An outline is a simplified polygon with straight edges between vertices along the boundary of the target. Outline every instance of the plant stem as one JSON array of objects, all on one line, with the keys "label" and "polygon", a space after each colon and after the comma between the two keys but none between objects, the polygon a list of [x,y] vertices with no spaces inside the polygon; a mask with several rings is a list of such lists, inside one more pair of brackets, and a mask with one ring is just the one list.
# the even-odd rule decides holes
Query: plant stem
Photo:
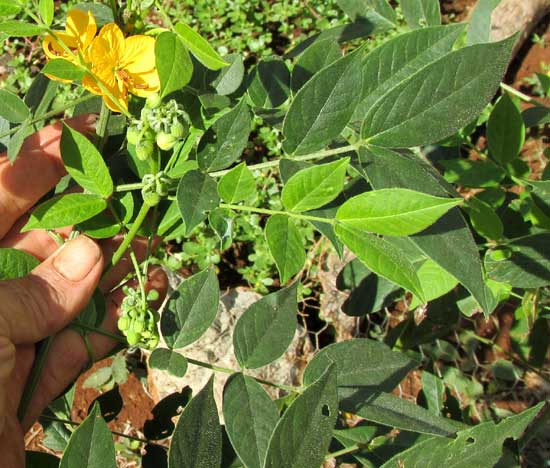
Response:
[{"label": "plant stem", "polygon": [[127,341],[121,336],[109,333],[109,332],[99,329],[98,328],[81,323],[76,322],[72,324],[71,323],[71,327],[79,328],[86,331],[107,337],[116,341],[122,344],[127,345]]},{"label": "plant stem", "polygon": [[123,192],[137,190],[141,190],[143,187],[143,183],[139,182],[140,183],[135,183],[123,184],[116,186],[114,190],[116,192]]},{"label": "plant stem", "polygon": [[245,211],[258,213],[262,214],[273,215],[279,214],[289,216],[298,219],[309,221],[319,222],[327,224],[335,225],[337,220],[307,215],[286,211],[272,210],[260,208],[230,204],[221,203],[219,208],[224,208],[239,211]]},{"label": "plant stem", "polygon": [[523,101],[527,103],[531,103],[542,107],[549,108],[545,104],[538,100],[532,97],[527,95],[516,89],[504,83],[500,83],[501,89],[517,97]]},{"label": "plant stem", "polygon": [[[70,103],[70,105],[55,109],[33,119],[29,123],[29,125],[33,125],[39,122],[56,116],[64,112],[67,108],[72,107],[92,99],[96,96],[90,94],[83,97],[75,100]],[[0,134],[0,139],[4,138],[18,132],[19,126]]]},{"label": "plant stem", "polygon": [[[232,375],[239,372],[238,370],[222,367],[190,358],[186,358],[189,363],[200,367],[207,368],[213,371]],[[248,376],[260,383],[277,388],[293,393],[300,392],[302,388],[298,387],[290,386],[267,381],[253,376]]]},{"label": "plant stem", "polygon": [[[67,420],[43,414],[39,416],[41,420],[42,419],[54,422],[58,422],[64,424],[70,425],[75,427],[80,425],[80,423],[71,420]],[[146,444],[153,445],[162,446],[155,442],[150,441],[146,439],[126,434],[116,431],[111,431],[112,434],[125,438],[132,440],[138,441]]]},{"label": "plant stem", "polygon": [[50,336],[43,340],[40,344],[28,379],[25,386],[20,402],[17,413],[18,419],[21,423],[25,417],[40,379],[44,367],[52,344],[55,336]]},{"label": "plant stem", "polygon": [[336,458],[343,455],[355,452],[361,449],[362,447],[357,444],[355,444],[335,452],[329,453],[325,456],[325,460],[328,460],[332,458]]},{"label": "plant stem", "polygon": [[96,128],[96,133],[99,137],[99,141],[98,148],[99,152],[102,152],[108,137],[108,133],[107,129],[111,113],[110,109],[106,105],[103,100],[100,113]]},{"label": "plant stem", "polygon": [[[288,158],[293,161],[305,161],[324,158],[330,156],[345,153],[352,151],[356,151],[358,146],[356,145],[347,145],[347,146],[326,150],[321,151],[305,155]],[[278,166],[281,160],[280,158],[276,160],[268,161],[266,162],[248,166],[251,171],[264,169]],[[221,177],[231,171],[229,169],[225,170],[208,173],[212,177]]]},{"label": "plant stem", "polygon": [[109,269],[116,265],[120,260],[124,254],[134,238],[141,227],[151,207],[147,203],[143,203],[135,221],[125,237],[123,241],[114,254],[110,264]]}]

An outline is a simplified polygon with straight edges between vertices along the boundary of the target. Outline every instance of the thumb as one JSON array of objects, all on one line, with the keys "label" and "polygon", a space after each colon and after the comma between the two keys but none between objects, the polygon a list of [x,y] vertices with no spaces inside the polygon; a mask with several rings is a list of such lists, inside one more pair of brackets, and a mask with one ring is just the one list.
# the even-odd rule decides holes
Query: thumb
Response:
[{"label": "thumb", "polygon": [[34,343],[57,332],[68,324],[88,303],[99,281],[103,266],[102,252],[96,243],[84,236],[80,236],[64,245],[26,277],[20,279],[0,282],[0,334],[15,344]]}]

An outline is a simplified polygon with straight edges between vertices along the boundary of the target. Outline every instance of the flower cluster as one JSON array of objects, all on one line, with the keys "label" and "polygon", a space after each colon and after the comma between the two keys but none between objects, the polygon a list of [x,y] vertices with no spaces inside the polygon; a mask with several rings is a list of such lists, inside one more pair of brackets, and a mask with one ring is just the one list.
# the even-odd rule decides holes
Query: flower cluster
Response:
[{"label": "flower cluster", "polygon": [[[66,60],[76,65],[85,67],[87,72],[82,83],[87,90],[97,95],[103,96],[104,101],[109,108],[115,112],[128,111],[128,93],[144,98],[159,91],[160,83],[155,62],[155,38],[143,35],[125,37],[120,28],[114,23],[107,24],[97,33],[97,25],[93,14],[74,8],[67,14],[66,31],[48,35],[43,42],[44,51],[49,59],[58,58]],[[51,75],[50,78],[61,81],[66,81]]]},{"label": "flower cluster", "polygon": [[124,286],[123,291],[125,294],[121,307],[122,314],[118,321],[118,329],[126,336],[128,343],[132,346],[137,346],[151,350],[156,348],[159,342],[159,336],[157,324],[160,318],[159,313],[150,306],[148,302],[157,300],[159,297],[158,291],[153,290],[149,292],[145,301],[143,300],[140,290]]},{"label": "flower cluster", "polygon": [[136,154],[139,159],[146,160],[153,154],[155,143],[162,150],[167,151],[172,149],[176,144],[187,136],[189,131],[189,117],[182,107],[176,100],[172,99],[162,104],[159,94],[152,94],[147,99],[146,104],[141,112],[141,119],[132,123],[127,132],[127,138],[129,143],[136,146]]}]

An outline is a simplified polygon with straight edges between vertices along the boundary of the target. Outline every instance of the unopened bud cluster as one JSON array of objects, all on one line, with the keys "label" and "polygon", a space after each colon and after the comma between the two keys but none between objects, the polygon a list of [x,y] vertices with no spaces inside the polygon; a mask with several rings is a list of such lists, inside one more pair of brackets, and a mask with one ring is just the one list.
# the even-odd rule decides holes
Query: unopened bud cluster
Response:
[{"label": "unopened bud cluster", "polygon": [[128,342],[131,346],[135,346],[151,350],[157,348],[159,341],[159,336],[157,324],[160,317],[158,313],[149,303],[158,299],[159,295],[157,291],[153,290],[149,292],[145,301],[144,301],[140,291],[136,289],[125,286],[123,288],[125,296],[121,306],[122,314],[118,321],[118,329],[125,335]]},{"label": "unopened bud cluster", "polygon": [[141,112],[141,120],[133,122],[128,130],[127,135],[128,142],[136,147],[136,154],[139,159],[146,160],[152,156],[155,149],[155,145],[162,150],[167,151],[171,150],[176,144],[187,136],[189,132],[189,117],[180,104],[173,99],[163,104],[159,94],[152,94],[147,98],[146,103]]},{"label": "unopened bud cluster", "polygon": [[159,204],[162,199],[168,196],[170,186],[174,181],[162,171],[161,171],[156,174],[147,174],[142,178],[143,187],[141,192],[144,202],[153,207]]}]

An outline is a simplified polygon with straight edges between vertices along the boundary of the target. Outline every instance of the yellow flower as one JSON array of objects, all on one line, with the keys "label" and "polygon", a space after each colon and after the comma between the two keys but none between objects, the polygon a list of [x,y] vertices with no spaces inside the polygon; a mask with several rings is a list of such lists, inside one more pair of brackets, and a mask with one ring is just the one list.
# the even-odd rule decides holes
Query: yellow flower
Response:
[{"label": "yellow flower", "polygon": [[[97,32],[97,25],[94,17],[91,12],[87,12],[77,9],[73,9],[68,14],[66,25],[66,32],[57,32],[56,36],[61,41],[78,57],[80,53],[86,60],[86,53],[88,48],[91,44]],[[59,58],[63,58],[74,63],[77,62],[52,35],[47,35],[43,43],[43,48],[46,55],[49,59]]]},{"label": "yellow flower", "polygon": [[[141,97],[145,97],[160,90],[160,83],[155,63],[155,41],[152,37],[141,35],[132,36],[125,38],[121,30],[115,23],[104,26],[92,43],[88,51],[88,57],[93,76],[86,75],[83,81],[84,87],[94,94],[102,95],[105,103],[112,110],[118,112],[128,109],[128,92]],[[94,77],[119,101],[114,102],[97,83]]]}]

